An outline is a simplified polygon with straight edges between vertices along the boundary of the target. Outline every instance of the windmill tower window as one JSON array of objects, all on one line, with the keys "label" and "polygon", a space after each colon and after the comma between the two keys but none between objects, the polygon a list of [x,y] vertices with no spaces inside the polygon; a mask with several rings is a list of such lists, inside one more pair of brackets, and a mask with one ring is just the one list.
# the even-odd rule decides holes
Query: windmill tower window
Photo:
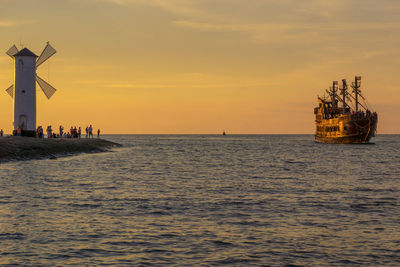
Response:
[{"label": "windmill tower window", "polygon": [[20,58],[18,62],[19,64],[19,69],[22,70],[23,70],[24,64],[23,60],[21,59]]}]

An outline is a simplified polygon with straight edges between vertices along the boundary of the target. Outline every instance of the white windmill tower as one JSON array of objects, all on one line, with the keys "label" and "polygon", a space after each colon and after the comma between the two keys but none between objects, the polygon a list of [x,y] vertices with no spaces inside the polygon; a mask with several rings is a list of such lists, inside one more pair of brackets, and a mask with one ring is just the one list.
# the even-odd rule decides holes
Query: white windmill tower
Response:
[{"label": "white windmill tower", "polygon": [[22,135],[29,136],[35,136],[36,132],[36,81],[48,99],[55,93],[56,89],[39,77],[36,73],[36,69],[44,62],[57,52],[48,42],[46,46],[39,57],[25,47],[20,52],[14,44],[6,53],[8,55],[13,58],[15,62],[14,83],[5,91],[13,98],[14,116],[13,125],[14,135],[16,135],[17,129],[20,128]]}]

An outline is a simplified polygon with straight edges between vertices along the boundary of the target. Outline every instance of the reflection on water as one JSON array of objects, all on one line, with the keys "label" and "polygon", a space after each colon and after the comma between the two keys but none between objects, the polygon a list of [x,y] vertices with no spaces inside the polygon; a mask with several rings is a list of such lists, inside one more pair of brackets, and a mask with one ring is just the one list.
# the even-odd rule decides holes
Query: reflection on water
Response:
[{"label": "reflection on water", "polygon": [[106,136],[110,140],[122,143],[126,146],[107,153],[81,155],[53,160],[4,163],[0,165],[0,264],[46,265],[133,264],[217,265],[221,264],[242,265],[343,265],[347,264],[374,265],[400,265],[398,224],[400,216],[399,199],[400,182],[398,172],[400,168],[399,137],[383,135],[375,139],[375,145],[326,145],[313,143],[313,136],[283,136],[275,135],[245,136],[175,136],[127,135],[123,136]]}]

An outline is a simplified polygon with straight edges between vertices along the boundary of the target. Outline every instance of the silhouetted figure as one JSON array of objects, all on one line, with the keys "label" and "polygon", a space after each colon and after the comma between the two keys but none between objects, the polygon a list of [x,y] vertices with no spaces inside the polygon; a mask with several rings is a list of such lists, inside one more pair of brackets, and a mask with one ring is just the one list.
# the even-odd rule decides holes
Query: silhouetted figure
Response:
[{"label": "silhouetted figure", "polygon": [[89,138],[92,137],[93,139],[93,128],[91,124],[88,129],[89,133]]},{"label": "silhouetted figure", "polygon": [[38,139],[39,138],[43,138],[43,127],[42,126],[38,126],[38,127],[36,131]]},{"label": "silhouetted figure", "polygon": [[50,124],[47,128],[47,136],[48,138],[52,138],[52,128]]},{"label": "silhouetted figure", "polygon": [[1,129],[0,131],[0,135],[2,138],[4,131],[3,133],[3,129]]},{"label": "silhouetted figure", "polygon": [[99,139],[100,135],[100,129],[98,129],[97,132],[97,136]]}]

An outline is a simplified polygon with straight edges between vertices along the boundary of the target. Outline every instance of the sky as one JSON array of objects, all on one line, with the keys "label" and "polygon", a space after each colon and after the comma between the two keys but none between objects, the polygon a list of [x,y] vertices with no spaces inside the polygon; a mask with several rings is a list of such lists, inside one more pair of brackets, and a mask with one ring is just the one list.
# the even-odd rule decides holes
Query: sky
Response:
[{"label": "sky", "polygon": [[394,0],[122,0],[0,0],[0,78],[0,126],[7,132],[11,132],[13,117],[12,99],[5,91],[13,82],[14,62],[5,52],[15,43],[19,49],[26,47],[39,55],[48,40],[56,50],[56,54],[38,68],[38,74],[58,90],[49,101],[37,86],[37,124],[44,126],[86,126],[90,124],[106,133],[137,134],[220,134],[223,130],[232,134],[312,134],[315,130],[313,109],[317,104],[317,95],[322,95],[334,80],[346,78],[351,82],[356,74],[362,76],[362,91],[371,106],[379,114],[378,133],[400,133],[400,95],[397,78],[400,64],[400,1]]}]

